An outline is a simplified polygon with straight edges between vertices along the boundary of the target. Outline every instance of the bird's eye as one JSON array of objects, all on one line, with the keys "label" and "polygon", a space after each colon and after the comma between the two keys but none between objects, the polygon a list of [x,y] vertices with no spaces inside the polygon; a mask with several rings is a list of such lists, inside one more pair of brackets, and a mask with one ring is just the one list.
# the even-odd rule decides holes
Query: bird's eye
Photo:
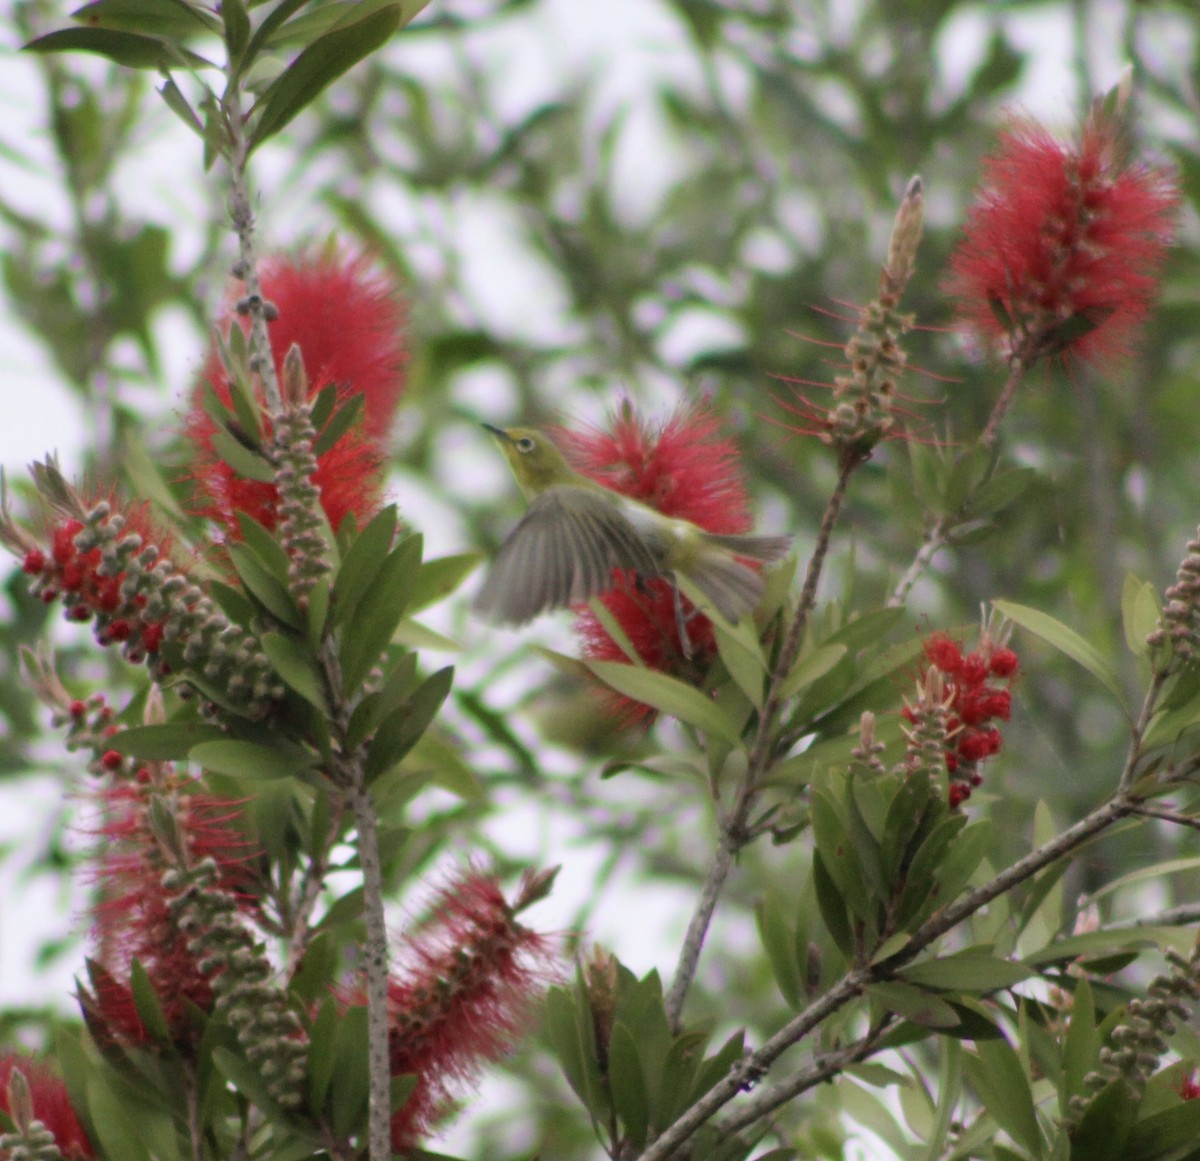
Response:
[{"label": "bird's eye", "polygon": [[519,438],[515,441],[517,449],[523,453],[528,453],[534,450],[535,446],[535,441],[529,436]]}]

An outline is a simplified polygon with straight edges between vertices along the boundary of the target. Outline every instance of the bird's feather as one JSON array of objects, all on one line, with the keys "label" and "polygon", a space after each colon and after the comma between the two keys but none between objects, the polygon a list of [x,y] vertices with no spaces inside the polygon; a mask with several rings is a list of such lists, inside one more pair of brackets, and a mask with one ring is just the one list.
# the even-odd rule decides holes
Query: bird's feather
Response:
[{"label": "bird's feather", "polygon": [[495,621],[522,624],[547,610],[586,600],[612,587],[613,569],[631,569],[647,579],[663,574],[662,564],[617,505],[602,492],[582,486],[564,485],[550,488],[534,498],[526,514],[500,548],[474,604],[477,611]]}]

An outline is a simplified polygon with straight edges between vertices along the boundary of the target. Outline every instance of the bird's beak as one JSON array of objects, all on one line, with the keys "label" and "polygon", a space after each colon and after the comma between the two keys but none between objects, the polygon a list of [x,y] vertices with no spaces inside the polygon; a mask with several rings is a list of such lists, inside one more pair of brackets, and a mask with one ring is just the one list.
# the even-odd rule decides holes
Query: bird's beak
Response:
[{"label": "bird's beak", "polygon": [[499,440],[506,442],[511,442],[511,438],[505,430],[499,428],[483,422],[481,426]]}]

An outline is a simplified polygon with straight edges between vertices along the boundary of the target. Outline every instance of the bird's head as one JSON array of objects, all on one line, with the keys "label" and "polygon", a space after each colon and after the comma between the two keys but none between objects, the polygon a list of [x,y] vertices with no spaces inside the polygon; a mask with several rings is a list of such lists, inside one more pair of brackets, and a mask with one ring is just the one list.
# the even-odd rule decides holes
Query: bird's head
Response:
[{"label": "bird's head", "polygon": [[531,498],[554,486],[572,482],[577,477],[562,453],[545,433],[533,428],[516,427],[503,429],[484,424],[485,428],[494,436],[501,448],[522,491]]}]

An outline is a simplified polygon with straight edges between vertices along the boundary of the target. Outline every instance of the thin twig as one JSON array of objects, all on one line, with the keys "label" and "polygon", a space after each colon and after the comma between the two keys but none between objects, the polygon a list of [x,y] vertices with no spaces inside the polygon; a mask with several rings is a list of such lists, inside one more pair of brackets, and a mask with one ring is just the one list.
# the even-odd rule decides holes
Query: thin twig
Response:
[{"label": "thin twig", "polygon": [[251,368],[261,380],[269,414],[275,415],[281,407],[281,392],[267,328],[267,308],[258,271],[258,263],[254,236],[255,222],[249,188],[247,165],[250,148],[246,133],[239,78],[231,78],[221,103],[229,140],[229,211],[239,244],[239,259],[233,271],[245,284],[246,295],[239,308],[244,309],[251,322],[249,341]]},{"label": "thin twig", "polygon": [[356,845],[363,877],[364,903],[363,911],[367,930],[364,952],[368,1007],[369,1161],[388,1161],[391,1155],[391,1109],[388,1022],[388,980],[389,968],[383,902],[383,883],[374,805],[359,761],[352,768],[353,782],[347,795],[354,815],[358,841]]},{"label": "thin twig", "polygon": [[1019,384],[1032,361],[1015,353],[1010,363],[1009,375],[995,404],[979,440],[980,447],[991,448],[997,440],[1000,426]]},{"label": "thin twig", "polygon": [[800,648],[810,612],[815,604],[816,592],[852,472],[862,461],[846,459],[840,468],[838,480],[826,506],[795,615],[773,672],[744,778],[731,809],[722,822],[718,846],[685,935],[672,985],[665,1002],[667,1017],[675,1032],[681,1027],[682,1008],[695,975],[703,945],[719,899],[738,852],[748,842],[747,821],[759,793],[773,749],[773,733],[783,702],[783,688]]},{"label": "thin twig", "polygon": [[749,1127],[808,1090],[838,1074],[849,1065],[860,1062],[879,1051],[879,1042],[885,1032],[895,1021],[894,1013],[886,1013],[862,1038],[839,1049],[821,1054],[781,1082],[757,1094],[718,1126],[724,1138]]},{"label": "thin twig", "polygon": [[1200,830],[1200,818],[1186,815],[1176,812],[1143,804],[1139,804],[1134,808],[1133,813],[1187,827]]},{"label": "thin twig", "polygon": [[931,563],[935,555],[947,542],[947,534],[951,523],[948,517],[944,515],[937,518],[925,535],[924,539],[912,562],[897,584],[887,602],[887,607],[899,607],[903,606],[912,588]]},{"label": "thin twig", "polygon": [[[950,535],[956,523],[956,516],[944,514],[937,518],[928,530],[913,560],[895,587],[887,602],[887,607],[902,607],[917,581],[930,565],[937,552],[948,544]],[[978,441],[978,446],[989,449],[996,443],[1000,426],[1020,382],[1032,361],[1015,354],[1010,363],[1009,374]]]},{"label": "thin twig", "polygon": [[1189,903],[1147,916],[1138,916],[1130,919],[1115,921],[1104,925],[1102,930],[1109,931],[1161,926],[1187,926],[1200,921],[1200,903]]}]

